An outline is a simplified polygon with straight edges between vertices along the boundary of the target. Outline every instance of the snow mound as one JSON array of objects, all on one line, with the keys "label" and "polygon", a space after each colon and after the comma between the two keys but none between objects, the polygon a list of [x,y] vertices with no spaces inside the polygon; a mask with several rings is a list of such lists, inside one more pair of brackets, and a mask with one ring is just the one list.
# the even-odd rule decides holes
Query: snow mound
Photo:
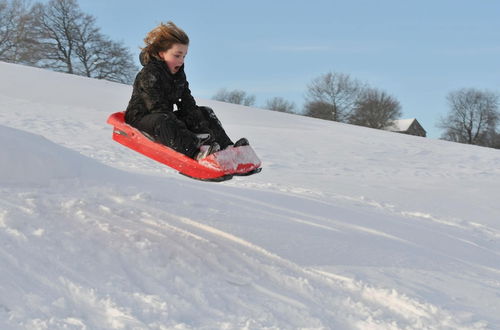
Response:
[{"label": "snow mound", "polygon": [[28,185],[45,185],[58,180],[83,178],[90,179],[103,179],[113,172],[110,168],[97,162],[74,151],[58,145],[39,135],[0,125],[0,139],[2,142],[2,148],[0,148],[0,180],[3,184]]}]

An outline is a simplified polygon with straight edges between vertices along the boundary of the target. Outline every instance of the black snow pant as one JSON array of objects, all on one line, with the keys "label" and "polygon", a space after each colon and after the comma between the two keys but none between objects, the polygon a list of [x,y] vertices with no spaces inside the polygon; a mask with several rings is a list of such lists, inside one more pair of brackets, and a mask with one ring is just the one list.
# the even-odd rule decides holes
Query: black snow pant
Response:
[{"label": "black snow pant", "polygon": [[149,134],[155,141],[165,145],[189,157],[194,158],[200,147],[200,141],[196,135],[200,133],[210,133],[210,140],[207,142],[218,142],[222,149],[233,143],[227,135],[220,122],[211,108],[207,107],[199,107],[204,118],[208,124],[208,132],[195,131],[190,128],[184,118],[182,111],[176,111],[169,114],[159,113],[153,113],[145,116],[133,125],[138,129]]},{"label": "black snow pant", "polygon": [[[213,110],[209,107],[201,106],[199,108],[204,118],[208,124],[209,133],[211,134],[210,142],[216,142],[220,145],[221,149],[225,149],[228,146],[233,144],[233,143],[224,130],[221,123]],[[203,133],[205,132],[200,132]]]}]

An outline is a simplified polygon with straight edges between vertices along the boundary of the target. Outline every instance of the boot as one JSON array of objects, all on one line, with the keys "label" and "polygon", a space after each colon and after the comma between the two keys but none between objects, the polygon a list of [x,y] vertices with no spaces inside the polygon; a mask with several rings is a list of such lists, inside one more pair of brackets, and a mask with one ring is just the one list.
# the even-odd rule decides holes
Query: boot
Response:
[{"label": "boot", "polygon": [[249,145],[249,141],[245,138],[240,138],[234,145],[234,147],[247,146]]}]

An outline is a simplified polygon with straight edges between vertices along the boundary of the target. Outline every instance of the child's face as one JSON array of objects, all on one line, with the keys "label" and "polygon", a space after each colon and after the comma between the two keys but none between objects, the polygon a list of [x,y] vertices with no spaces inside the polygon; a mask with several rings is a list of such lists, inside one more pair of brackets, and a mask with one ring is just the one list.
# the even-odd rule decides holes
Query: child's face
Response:
[{"label": "child's face", "polygon": [[165,61],[171,73],[174,74],[178,72],[181,67],[184,63],[184,58],[186,57],[188,50],[188,46],[181,44],[174,44],[171,48],[166,51],[159,52],[159,55],[162,60]]}]

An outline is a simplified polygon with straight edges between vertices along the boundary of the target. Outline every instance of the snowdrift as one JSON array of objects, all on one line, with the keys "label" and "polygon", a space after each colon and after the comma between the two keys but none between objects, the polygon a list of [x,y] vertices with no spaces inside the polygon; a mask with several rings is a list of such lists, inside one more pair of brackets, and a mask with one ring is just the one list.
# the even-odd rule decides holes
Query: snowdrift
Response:
[{"label": "snowdrift", "polygon": [[102,180],[108,181],[119,176],[107,166],[91,160],[72,150],[60,146],[39,135],[7,127],[0,125],[0,139],[2,142],[2,148],[0,148],[0,183],[8,185],[35,185],[42,186],[57,182],[74,179],[79,180],[99,181]]},{"label": "snowdrift", "polygon": [[500,210],[496,207],[500,184],[500,154],[494,150],[413,137],[201,99],[197,102],[214,108],[231,137],[247,136],[267,167],[257,176],[238,178],[221,184],[192,181],[113,142],[106,121],[107,115],[125,108],[131,87],[10,64],[0,63],[0,242],[0,329],[89,329],[306,328],[329,329],[487,329],[500,327],[500,284]]}]

